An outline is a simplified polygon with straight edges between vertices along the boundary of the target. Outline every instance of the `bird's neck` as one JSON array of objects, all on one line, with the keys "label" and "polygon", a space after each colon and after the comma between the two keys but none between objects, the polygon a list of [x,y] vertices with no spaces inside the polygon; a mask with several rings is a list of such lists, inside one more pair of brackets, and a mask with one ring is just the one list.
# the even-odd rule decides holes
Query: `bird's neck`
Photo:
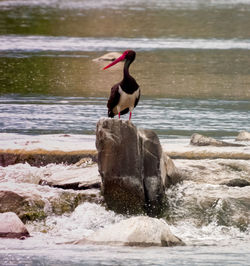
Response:
[{"label": "bird's neck", "polygon": [[133,62],[130,60],[126,60],[124,64],[123,72],[124,76],[124,80],[125,78],[130,76],[129,71],[130,64]]},{"label": "bird's neck", "polygon": [[123,79],[121,82],[121,86],[123,90],[127,93],[131,94],[138,89],[139,86],[138,85],[135,80],[129,73],[129,67],[132,62],[133,61],[127,60],[126,60],[124,64],[124,68],[123,70],[124,74]]}]

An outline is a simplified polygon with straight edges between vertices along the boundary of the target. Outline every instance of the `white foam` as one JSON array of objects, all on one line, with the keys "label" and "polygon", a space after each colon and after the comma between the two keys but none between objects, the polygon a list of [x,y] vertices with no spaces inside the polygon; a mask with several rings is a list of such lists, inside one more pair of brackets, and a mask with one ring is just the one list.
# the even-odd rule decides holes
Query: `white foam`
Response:
[{"label": "white foam", "polygon": [[187,221],[182,221],[173,226],[172,224],[170,227],[171,231],[175,234],[181,237],[184,242],[188,245],[200,245],[209,246],[213,245],[214,246],[235,245],[236,243],[241,244],[244,242],[250,242],[250,236],[244,232],[241,232],[238,228],[222,226],[218,226],[215,222],[199,227],[198,227],[191,223]]},{"label": "white foam", "polygon": [[52,239],[54,238],[53,242],[60,242],[74,240],[78,240],[89,235],[95,231],[107,225],[121,221],[125,216],[115,214],[113,211],[108,211],[102,206],[92,203],[87,202],[78,206],[71,214],[67,214],[60,216],[49,216],[43,224],[39,223],[30,224],[29,227],[32,231],[40,231],[45,229],[48,230],[48,237]]}]

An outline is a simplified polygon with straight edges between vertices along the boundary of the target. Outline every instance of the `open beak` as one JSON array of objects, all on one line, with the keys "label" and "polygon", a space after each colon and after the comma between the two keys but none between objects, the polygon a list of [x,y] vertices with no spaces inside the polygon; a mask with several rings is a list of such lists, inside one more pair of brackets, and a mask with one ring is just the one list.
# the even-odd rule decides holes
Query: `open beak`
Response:
[{"label": "open beak", "polygon": [[111,63],[102,69],[104,70],[118,63],[119,62],[124,60],[126,55],[127,54],[122,54],[122,55]]}]

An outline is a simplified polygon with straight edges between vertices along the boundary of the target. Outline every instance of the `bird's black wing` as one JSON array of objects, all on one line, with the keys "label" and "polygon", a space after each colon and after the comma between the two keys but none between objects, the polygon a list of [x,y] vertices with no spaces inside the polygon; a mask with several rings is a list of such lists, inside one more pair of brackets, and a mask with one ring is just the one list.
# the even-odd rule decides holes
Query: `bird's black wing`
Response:
[{"label": "bird's black wing", "polygon": [[110,96],[107,104],[108,110],[108,117],[114,117],[115,114],[113,112],[113,108],[119,103],[120,97],[119,89],[120,83],[119,83],[115,85],[111,88]]},{"label": "bird's black wing", "polygon": [[127,114],[129,112],[129,108],[127,108],[123,110],[119,113],[122,115]]},{"label": "bird's black wing", "polygon": [[141,93],[140,91],[140,87],[139,90],[139,94],[135,101],[134,108],[136,107],[139,101]]}]

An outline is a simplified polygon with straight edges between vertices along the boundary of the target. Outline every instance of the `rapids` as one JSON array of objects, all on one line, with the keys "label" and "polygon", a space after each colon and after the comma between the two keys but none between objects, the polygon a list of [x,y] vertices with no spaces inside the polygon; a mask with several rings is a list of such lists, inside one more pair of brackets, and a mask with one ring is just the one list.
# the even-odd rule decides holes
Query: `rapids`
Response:
[{"label": "rapids", "polygon": [[[176,261],[183,264],[186,259],[189,265],[198,264],[206,260],[209,264],[228,265],[229,261],[233,264],[238,263],[245,266],[249,258],[248,248],[250,241],[249,229],[250,187],[229,187],[220,183],[231,179],[240,178],[250,181],[250,160],[214,159],[197,160],[183,159],[175,159],[174,162],[186,179],[180,184],[167,190],[168,202],[168,210],[163,217],[169,224],[172,232],[183,240],[188,245],[184,247],[174,247],[164,251],[159,248],[141,248],[94,246],[74,246],[63,243],[79,239],[90,234],[96,230],[124,219],[129,216],[118,215],[111,211],[106,210],[102,204],[88,201],[81,203],[73,210],[60,214],[52,210],[50,202],[57,201],[64,193],[62,189],[38,185],[39,180],[62,171],[66,174],[71,170],[89,166],[83,165],[50,164],[42,167],[35,167],[28,164],[18,164],[0,168],[0,181],[1,189],[14,189],[20,193],[29,193],[35,195],[39,195],[48,203],[45,209],[47,217],[42,221],[27,222],[27,226],[32,236],[24,241],[18,240],[2,239],[0,245],[0,257],[5,265],[19,261],[24,264],[45,265],[51,264],[56,265],[63,263],[75,265],[82,264],[97,265],[101,263],[105,265],[126,265],[126,263],[146,265],[164,265],[167,261],[170,265]],[[186,150],[190,144],[171,140],[171,145]],[[77,193],[90,193],[95,194],[99,191],[91,189],[90,192],[67,190],[70,195]],[[94,137],[91,142],[86,135],[87,140],[86,145],[94,145]],[[65,138],[66,142],[75,141],[73,135],[69,138]],[[243,153],[244,147],[237,147]],[[175,257],[180,253],[184,254],[179,258]],[[219,247],[220,252],[213,255]],[[45,136],[40,136],[41,143]],[[200,148],[192,147],[192,151]],[[51,140],[52,147],[56,144]],[[47,148],[52,149],[46,142]],[[167,147],[166,140],[163,147]],[[9,146],[14,145],[9,141]],[[62,140],[60,144],[64,148]],[[139,257],[143,254],[143,259]]]}]

